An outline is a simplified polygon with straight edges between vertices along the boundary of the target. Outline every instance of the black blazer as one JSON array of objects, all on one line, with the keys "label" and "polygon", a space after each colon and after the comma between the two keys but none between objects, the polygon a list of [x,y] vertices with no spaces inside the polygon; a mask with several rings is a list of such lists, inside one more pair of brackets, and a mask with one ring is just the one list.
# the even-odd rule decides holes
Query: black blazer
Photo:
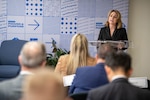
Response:
[{"label": "black blazer", "polygon": [[143,89],[141,89],[130,84],[127,79],[123,78],[118,78],[120,79],[117,79],[108,84],[98,88],[90,91],[88,95],[87,100],[150,100],[150,91]]},{"label": "black blazer", "polygon": [[125,28],[115,29],[115,30],[112,36],[110,34],[110,29],[108,27],[105,27],[101,28],[98,38],[98,40],[103,40],[101,41],[108,40],[118,41],[121,40],[128,40],[127,33],[126,34],[126,29]]}]

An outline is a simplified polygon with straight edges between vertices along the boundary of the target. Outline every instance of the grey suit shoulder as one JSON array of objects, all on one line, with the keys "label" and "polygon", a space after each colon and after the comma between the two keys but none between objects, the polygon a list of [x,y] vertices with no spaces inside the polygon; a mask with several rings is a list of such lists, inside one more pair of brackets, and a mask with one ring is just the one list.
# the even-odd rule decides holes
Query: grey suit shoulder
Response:
[{"label": "grey suit shoulder", "polygon": [[28,76],[26,75],[19,75],[19,76],[13,79],[8,80],[1,82],[0,83],[0,100],[19,100],[22,94],[22,86],[25,76]]}]

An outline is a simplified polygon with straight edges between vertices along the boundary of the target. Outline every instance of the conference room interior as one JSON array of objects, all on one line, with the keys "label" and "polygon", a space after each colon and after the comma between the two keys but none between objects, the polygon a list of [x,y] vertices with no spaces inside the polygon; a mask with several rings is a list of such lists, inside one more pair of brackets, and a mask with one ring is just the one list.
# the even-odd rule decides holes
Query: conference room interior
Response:
[{"label": "conference room interior", "polygon": [[[129,48],[125,51],[131,55],[132,59],[133,74],[131,75],[131,79],[134,78],[133,81],[138,82],[140,83],[137,84],[144,85],[146,84],[148,89],[150,90],[150,82],[147,80],[150,80],[150,62],[149,64],[150,55],[149,53],[150,49],[149,41],[150,35],[150,18],[149,20],[150,12],[150,0],[129,0],[128,3],[128,8],[127,29],[126,27],[127,31],[128,38],[131,43],[129,47]],[[3,38],[0,38],[2,40],[0,40],[1,42],[4,41]],[[65,39],[65,34],[63,38]],[[138,81],[141,81],[142,80],[141,84],[140,82]],[[67,48],[69,49],[69,45]],[[14,37],[16,37],[12,35],[14,34],[11,35]],[[94,54],[96,53],[91,53]],[[11,0],[7,0],[9,1]],[[114,1],[116,0],[112,0]],[[53,33],[52,35],[54,35]],[[7,38],[6,39],[7,41]],[[65,46],[65,43],[64,44]]]}]

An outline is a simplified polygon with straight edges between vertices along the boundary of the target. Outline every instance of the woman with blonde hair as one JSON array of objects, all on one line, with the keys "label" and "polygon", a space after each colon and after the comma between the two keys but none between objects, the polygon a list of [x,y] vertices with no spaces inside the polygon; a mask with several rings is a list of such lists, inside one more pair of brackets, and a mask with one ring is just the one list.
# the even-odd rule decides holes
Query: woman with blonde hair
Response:
[{"label": "woman with blonde hair", "polygon": [[[122,27],[122,23],[121,16],[120,12],[117,10],[111,10],[108,14],[108,18],[106,22],[104,27],[101,28],[99,35],[98,40],[104,41],[107,40],[117,41],[128,40],[127,33],[126,34],[126,29]],[[121,49],[120,45],[119,48]]]},{"label": "woman with blonde hair", "polygon": [[64,55],[60,57],[55,69],[55,72],[57,72],[64,76],[66,75],[70,75],[75,73],[77,68],[79,67],[86,66],[92,66],[96,64],[96,59],[90,56],[88,49],[88,41],[86,37],[82,34],[78,33],[80,34],[75,34],[72,38],[70,48],[70,54],[66,55]]}]

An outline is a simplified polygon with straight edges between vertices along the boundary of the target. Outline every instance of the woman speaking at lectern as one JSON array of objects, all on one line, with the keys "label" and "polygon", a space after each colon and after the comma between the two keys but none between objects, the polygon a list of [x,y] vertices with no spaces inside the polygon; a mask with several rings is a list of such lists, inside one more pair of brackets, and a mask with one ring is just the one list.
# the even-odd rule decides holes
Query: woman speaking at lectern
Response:
[{"label": "woman speaking at lectern", "polygon": [[[127,32],[126,34],[126,29],[122,27],[122,23],[121,16],[120,12],[117,10],[111,10],[108,14],[108,18],[106,22],[104,27],[102,28],[101,28],[98,38],[98,40],[105,41],[109,40],[112,41],[120,41],[127,40],[128,42]],[[123,49],[123,47],[121,46],[119,46],[119,49]]]}]

